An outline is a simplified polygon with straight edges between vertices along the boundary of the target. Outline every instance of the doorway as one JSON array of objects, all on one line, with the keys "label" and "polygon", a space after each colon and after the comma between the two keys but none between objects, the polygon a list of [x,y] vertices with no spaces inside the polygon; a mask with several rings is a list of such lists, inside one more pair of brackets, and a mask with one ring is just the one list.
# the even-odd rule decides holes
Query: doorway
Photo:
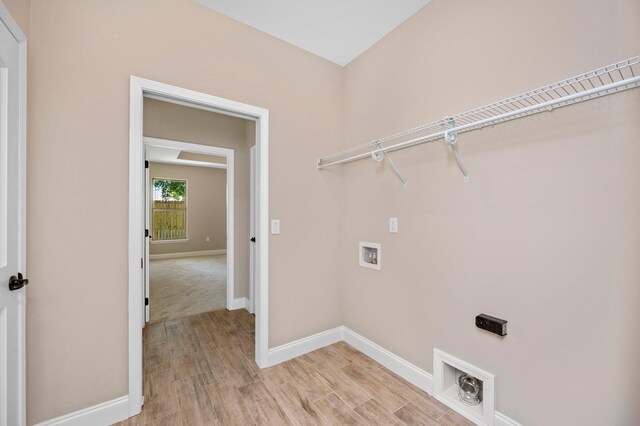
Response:
[{"label": "doorway", "polygon": [[222,309],[236,309],[234,280],[235,262],[235,154],[233,149],[148,137],[144,136],[146,177],[145,254],[145,322],[164,321]]},{"label": "doorway", "polygon": [[[255,178],[253,183],[255,188],[255,270],[254,286],[255,324],[254,362],[259,368],[268,367],[268,116],[268,110],[261,108],[137,77],[131,77],[130,94],[130,169],[129,256],[129,415],[133,416],[139,413],[143,402],[142,389],[142,329],[146,321],[145,296],[146,287],[145,278],[145,259],[147,255],[145,235],[146,224],[145,201],[146,178],[145,167],[145,143],[143,135],[143,103],[144,97],[240,118],[255,122]],[[229,302],[234,293],[229,293],[227,297]]]}]

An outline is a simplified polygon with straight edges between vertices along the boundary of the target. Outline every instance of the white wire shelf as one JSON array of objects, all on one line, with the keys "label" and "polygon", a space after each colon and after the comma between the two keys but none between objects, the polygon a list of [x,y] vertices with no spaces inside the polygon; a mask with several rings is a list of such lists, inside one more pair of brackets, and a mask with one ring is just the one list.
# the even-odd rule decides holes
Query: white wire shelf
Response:
[{"label": "white wire shelf", "polygon": [[[524,93],[465,112],[363,144],[319,159],[316,166],[321,169],[370,157],[381,162],[384,154],[417,145],[444,139],[452,149],[466,182],[469,178],[455,146],[458,134],[543,112],[635,88],[640,87],[640,55],[620,62],[591,71]],[[406,187],[405,181],[391,162],[394,169]]]}]

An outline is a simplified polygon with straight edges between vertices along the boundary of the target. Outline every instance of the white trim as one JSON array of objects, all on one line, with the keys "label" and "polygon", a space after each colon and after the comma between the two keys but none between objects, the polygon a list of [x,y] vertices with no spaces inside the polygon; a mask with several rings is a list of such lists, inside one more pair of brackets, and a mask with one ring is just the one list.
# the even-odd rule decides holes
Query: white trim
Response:
[{"label": "white trim", "polygon": [[25,43],[27,40],[26,36],[23,32],[6,7],[2,1],[0,1],[0,19],[4,24],[19,44]]},{"label": "white trim", "polygon": [[[201,108],[210,108],[215,112],[256,121],[256,141],[258,164],[258,215],[257,246],[258,270],[256,288],[256,364],[262,368],[268,366],[268,344],[269,244],[269,110],[142,78],[131,76],[130,81],[129,206],[128,270],[129,294],[128,318],[129,340],[129,415],[133,416],[141,411],[143,390],[142,383],[142,328],[144,324],[144,311],[143,307],[144,283],[140,260],[144,255],[143,239],[144,231],[144,205],[145,197],[143,127],[143,98],[147,96],[169,102]],[[228,254],[233,252],[233,246],[227,245]]]},{"label": "white trim", "polygon": [[[256,147],[254,144],[250,149],[250,206],[249,210],[250,226],[249,225],[250,238],[254,238],[256,235],[256,190],[257,186],[256,177]],[[249,307],[247,308],[250,313],[255,313],[255,285],[256,283],[255,276],[257,269],[255,264],[256,260],[255,251],[256,253],[256,246],[255,242],[250,242],[249,253]]]},{"label": "white trim", "polygon": [[[19,138],[20,142],[19,183],[19,266],[21,270],[27,271],[26,256],[26,249],[27,239],[26,235],[27,193],[27,78],[27,42],[25,37],[20,41],[20,37],[16,37],[20,43],[19,59],[20,59],[20,82],[19,95],[20,109]],[[19,315],[22,330],[21,337],[21,342],[19,342],[19,355],[22,359],[21,366],[21,381],[19,417],[18,420],[20,425],[26,425],[26,329],[25,325],[26,321],[27,290],[25,290],[21,296],[23,301],[21,311]]]},{"label": "white trim", "polygon": [[344,341],[370,357],[392,371],[429,394],[431,394],[433,382],[431,374],[389,351],[348,328],[345,328]]},{"label": "white trim", "polygon": [[269,307],[269,110],[262,110],[260,118],[256,123],[256,140],[257,176],[257,206],[258,218],[256,222],[257,226],[256,234],[257,240],[256,256],[257,260],[256,264],[257,272],[254,292],[256,298],[253,302],[253,306],[256,316],[256,329],[255,333],[256,343],[256,362],[259,367],[264,368],[268,365]]},{"label": "white trim", "polygon": [[[247,113],[242,113],[231,110],[225,110],[223,113],[219,107],[213,107],[206,105],[198,104],[188,101],[183,101],[179,99],[174,99],[168,100],[165,95],[159,96],[152,93],[145,93],[145,97],[151,99],[157,100],[165,102],[170,102],[174,104],[188,107],[216,113],[222,113],[226,115],[238,118],[244,119],[248,119]],[[257,117],[253,115],[250,115],[250,120]],[[230,100],[222,98],[218,98],[223,100],[228,101]],[[255,107],[253,108],[260,109],[260,107]],[[235,103],[237,104],[244,105],[237,102]],[[164,84],[163,82],[158,84]],[[235,102],[234,100],[229,102]],[[182,89],[185,90],[189,89]]]},{"label": "white trim", "polygon": [[[495,377],[494,375],[452,355],[434,348],[433,353],[433,396],[444,404],[468,419],[480,425],[493,426],[495,417],[495,407],[494,400],[495,396],[494,385]],[[477,378],[483,382],[483,398],[481,404],[471,407],[462,403],[457,398],[457,391],[453,389],[454,393],[453,396],[448,393],[446,378],[445,364],[458,370]],[[457,385],[453,379],[453,383],[450,388],[457,388]]]},{"label": "white trim", "polygon": [[[359,244],[359,266],[371,269],[381,271],[381,244],[377,243],[372,243],[360,241]],[[376,260],[375,264],[368,263],[364,256],[364,249],[375,249]]]},{"label": "white trim", "polygon": [[149,260],[170,259],[180,258],[195,257],[206,256],[224,254],[228,253],[226,249],[221,249],[215,250],[194,251],[174,253],[155,254],[149,255]]},{"label": "white trim", "polygon": [[328,330],[303,338],[287,343],[269,350],[269,366],[275,365],[321,348],[338,342],[342,341],[345,327],[341,326]]},{"label": "white trim", "polygon": [[172,244],[173,243],[185,243],[189,242],[189,241],[190,240],[187,238],[183,239],[163,240],[151,240],[150,243],[152,245]]},{"label": "white trim", "polygon": [[128,396],[124,396],[119,398],[99,404],[67,414],[38,424],[35,426],[99,426],[110,425],[129,418],[129,405]]},{"label": "white trim", "polygon": [[494,422],[494,426],[522,426],[522,424],[514,420],[499,412],[495,411]]},{"label": "white trim", "polygon": [[178,165],[188,166],[209,168],[220,169],[227,169],[227,165],[220,163],[210,163],[201,161],[189,160],[177,159],[175,160],[149,160],[150,162],[155,163],[169,164]]},{"label": "white trim", "polygon": [[144,149],[142,141],[143,86],[136,79],[130,78],[130,146],[129,175],[129,210],[128,275],[129,288],[128,301],[129,392],[129,417],[139,414],[143,403],[142,364],[142,329],[144,325],[143,316],[144,279],[139,259],[143,254],[144,247],[140,236],[144,231],[144,220],[145,198],[146,184],[142,177],[144,169]]},{"label": "white trim", "polygon": [[[429,373],[359,334],[345,326],[341,326],[290,342],[269,350],[269,367],[340,341],[344,341],[381,364],[388,369],[429,394],[433,395],[433,376]],[[493,426],[522,426],[521,424],[499,412],[495,411]]]},{"label": "white trim", "polygon": [[248,299],[246,297],[242,297],[240,298],[235,298],[228,309],[230,310],[245,309],[249,311],[250,304]]},{"label": "white trim", "polygon": [[[164,139],[145,136],[143,138],[145,145],[154,147],[175,149],[181,152],[183,151],[220,157],[226,157],[228,152],[234,150],[215,146],[194,144],[175,140]],[[217,163],[176,158],[177,159],[165,160],[150,159],[151,163],[159,163],[190,166],[203,167],[221,169],[227,169],[227,164]],[[195,147],[201,147],[194,150],[189,149],[190,146]]]},{"label": "white trim", "polygon": [[[348,328],[344,326],[340,326],[319,333],[287,343],[269,350],[268,354],[270,367],[340,341],[344,341],[380,363],[385,367],[426,392],[432,394],[433,382],[432,375]],[[41,423],[35,426],[100,426],[106,424],[110,424],[126,419],[128,414],[128,398],[125,396]],[[522,426],[521,424],[501,413],[495,411],[494,426]],[[238,309],[249,301],[245,298],[240,298],[233,301],[239,305]]]}]

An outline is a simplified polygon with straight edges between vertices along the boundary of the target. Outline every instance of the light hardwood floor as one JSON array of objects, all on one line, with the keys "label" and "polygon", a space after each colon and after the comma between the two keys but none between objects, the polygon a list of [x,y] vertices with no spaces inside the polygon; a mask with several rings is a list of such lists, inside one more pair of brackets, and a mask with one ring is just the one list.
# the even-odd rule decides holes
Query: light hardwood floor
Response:
[{"label": "light hardwood floor", "polygon": [[144,372],[145,404],[142,414],[122,422],[117,426],[137,426],[296,425],[472,425],[466,419],[344,342],[337,343],[267,369],[259,369],[254,361],[254,317],[245,310],[230,311],[222,310],[146,326],[144,334]]}]

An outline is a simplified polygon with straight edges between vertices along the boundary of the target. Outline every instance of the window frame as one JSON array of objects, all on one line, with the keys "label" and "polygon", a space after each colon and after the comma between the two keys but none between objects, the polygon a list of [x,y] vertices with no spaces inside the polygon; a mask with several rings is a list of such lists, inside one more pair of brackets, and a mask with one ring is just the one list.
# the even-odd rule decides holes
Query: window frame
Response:
[{"label": "window frame", "polygon": [[[150,243],[153,244],[161,244],[184,243],[189,241],[189,236],[188,227],[189,221],[188,214],[189,208],[188,204],[189,194],[189,188],[188,179],[184,178],[154,177],[151,177],[151,183],[150,187],[151,195],[151,216]],[[181,239],[162,239],[158,240],[153,238],[155,217],[154,213],[156,209],[155,207],[154,190],[154,184],[156,180],[161,180],[184,181],[185,183],[185,238]],[[160,210],[170,210],[168,209],[157,209]]]}]

